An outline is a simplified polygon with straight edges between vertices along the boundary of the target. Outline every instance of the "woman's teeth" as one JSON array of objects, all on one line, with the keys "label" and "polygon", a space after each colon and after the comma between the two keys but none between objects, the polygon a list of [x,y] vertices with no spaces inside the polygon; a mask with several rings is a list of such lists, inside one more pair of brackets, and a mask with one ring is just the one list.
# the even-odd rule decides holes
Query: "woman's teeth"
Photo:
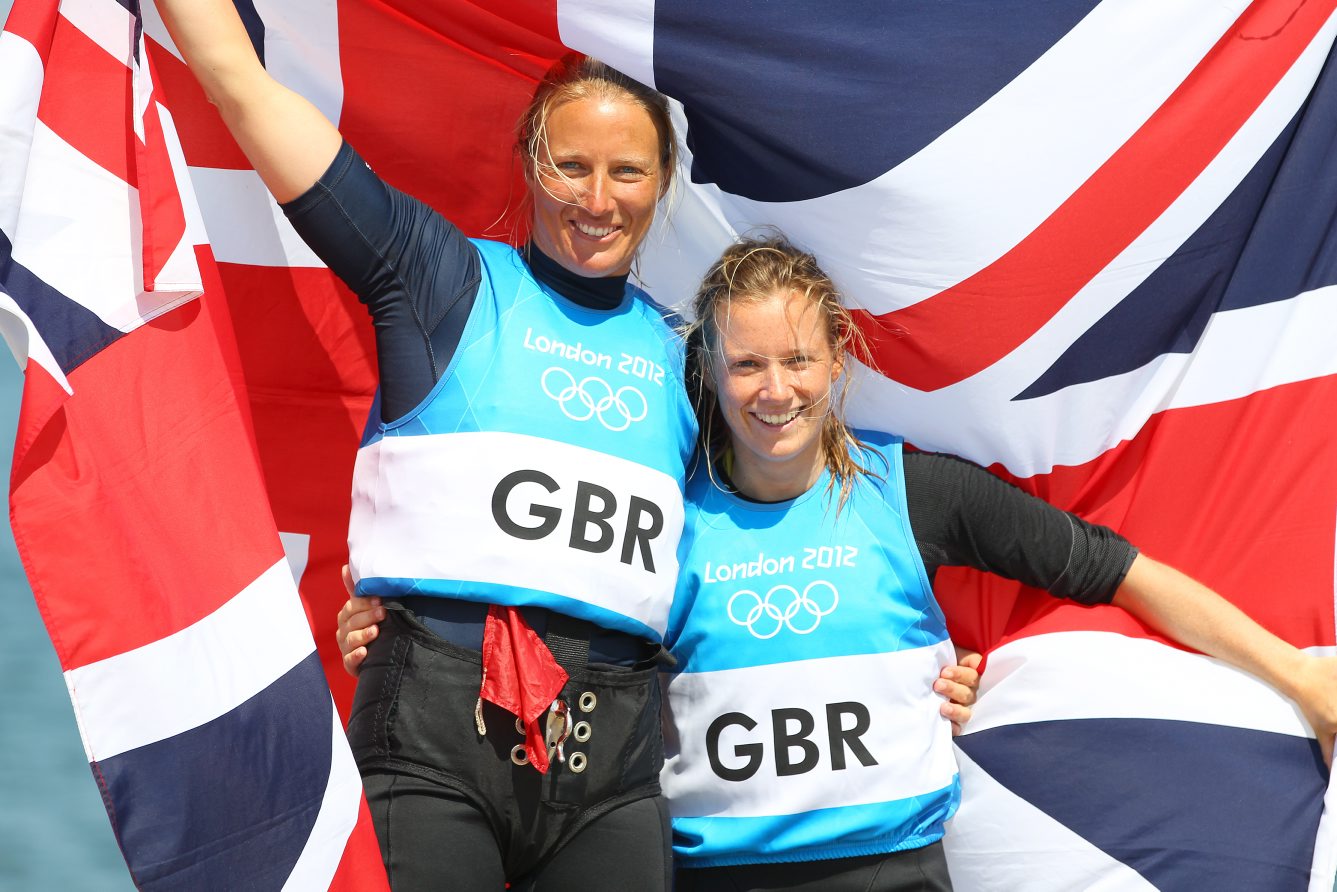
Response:
[{"label": "woman's teeth", "polygon": [[606,227],[599,227],[586,225],[575,221],[574,225],[580,232],[588,236],[596,238],[602,238],[612,233],[617,228],[612,226]]},{"label": "woman's teeth", "polygon": [[793,419],[799,414],[799,410],[796,409],[788,413],[776,415],[771,415],[760,413],[754,413],[759,419],[768,424],[775,425],[784,425]]}]

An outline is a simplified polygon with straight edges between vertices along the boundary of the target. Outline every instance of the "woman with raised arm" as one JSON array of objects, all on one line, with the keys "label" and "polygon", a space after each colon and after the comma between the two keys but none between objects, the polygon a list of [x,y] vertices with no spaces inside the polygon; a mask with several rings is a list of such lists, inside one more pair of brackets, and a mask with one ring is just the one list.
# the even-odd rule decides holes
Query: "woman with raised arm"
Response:
[{"label": "woman with raised arm", "polygon": [[[522,248],[464,237],[448,220],[381,181],[313,106],[266,74],[229,0],[158,0],[172,38],[238,142],[299,233],[369,308],[375,328],[381,390],[355,468],[349,559],[358,592],[383,598],[390,614],[357,688],[349,729],[391,883],[402,889],[602,888],[657,889],[669,884],[668,823],[657,780],[662,756],[657,659],[675,579],[685,465],[694,448],[695,421],[682,384],[682,344],[656,307],[626,279],[674,172],[675,146],[664,97],[593,60],[571,57],[550,71],[521,122],[517,139],[531,203],[531,241]],[[581,740],[569,736],[579,716]]]}]

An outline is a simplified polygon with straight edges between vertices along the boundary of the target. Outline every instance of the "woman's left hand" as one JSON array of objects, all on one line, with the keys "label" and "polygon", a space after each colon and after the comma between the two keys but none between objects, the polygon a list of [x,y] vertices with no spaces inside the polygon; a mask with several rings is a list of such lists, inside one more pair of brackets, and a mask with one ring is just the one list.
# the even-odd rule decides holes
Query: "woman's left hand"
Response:
[{"label": "woman's left hand", "polygon": [[1302,664],[1295,682],[1293,698],[1314,731],[1325,762],[1331,768],[1334,745],[1334,738],[1337,734],[1337,657],[1309,657]]},{"label": "woman's left hand", "polygon": [[958,650],[958,665],[944,667],[934,686],[934,690],[948,699],[940,708],[941,714],[952,722],[953,736],[960,735],[972,714],[972,706],[976,702],[980,680],[979,667],[982,661],[982,654]]}]

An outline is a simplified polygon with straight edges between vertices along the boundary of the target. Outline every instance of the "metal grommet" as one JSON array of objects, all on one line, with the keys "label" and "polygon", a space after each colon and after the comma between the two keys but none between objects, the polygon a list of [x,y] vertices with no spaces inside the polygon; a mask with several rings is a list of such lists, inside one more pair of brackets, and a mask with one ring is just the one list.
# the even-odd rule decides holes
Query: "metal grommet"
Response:
[{"label": "metal grommet", "polygon": [[518,766],[523,766],[528,764],[528,757],[523,744],[518,744],[512,748],[510,756],[513,763]]},{"label": "metal grommet", "polygon": [[524,723],[522,719],[517,717],[515,721],[515,726],[516,732],[522,735],[522,736],[526,734]]},{"label": "metal grommet", "polygon": [[578,701],[578,708],[583,712],[588,713],[593,712],[597,705],[597,697],[593,692],[587,691],[580,694]]},{"label": "metal grommet", "polygon": [[582,752],[574,752],[567,758],[567,765],[571,772],[577,774],[581,773],[587,768],[587,756]]},{"label": "metal grommet", "polygon": [[573,732],[573,736],[575,740],[582,743],[588,741],[591,735],[592,731],[591,725],[585,721],[580,721],[574,727]]}]

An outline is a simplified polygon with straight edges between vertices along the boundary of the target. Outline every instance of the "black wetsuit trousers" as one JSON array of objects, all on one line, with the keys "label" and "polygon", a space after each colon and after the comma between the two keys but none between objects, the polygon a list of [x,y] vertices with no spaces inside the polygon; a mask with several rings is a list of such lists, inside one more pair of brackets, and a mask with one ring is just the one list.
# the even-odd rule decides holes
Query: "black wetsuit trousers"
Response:
[{"label": "black wetsuit trousers", "polygon": [[666,890],[672,881],[668,812],[657,782],[663,758],[657,666],[617,667],[592,665],[572,670],[561,695],[589,729],[585,741],[566,740],[566,763],[554,762],[546,775],[512,761],[512,750],[523,741],[512,715],[487,702],[481,709],[487,733],[479,735],[474,716],[481,678],[481,655],[436,635],[409,611],[391,608],[361,670],[347,732],[362,776],[384,860],[394,892],[425,890],[501,891],[506,883],[523,890]]}]

